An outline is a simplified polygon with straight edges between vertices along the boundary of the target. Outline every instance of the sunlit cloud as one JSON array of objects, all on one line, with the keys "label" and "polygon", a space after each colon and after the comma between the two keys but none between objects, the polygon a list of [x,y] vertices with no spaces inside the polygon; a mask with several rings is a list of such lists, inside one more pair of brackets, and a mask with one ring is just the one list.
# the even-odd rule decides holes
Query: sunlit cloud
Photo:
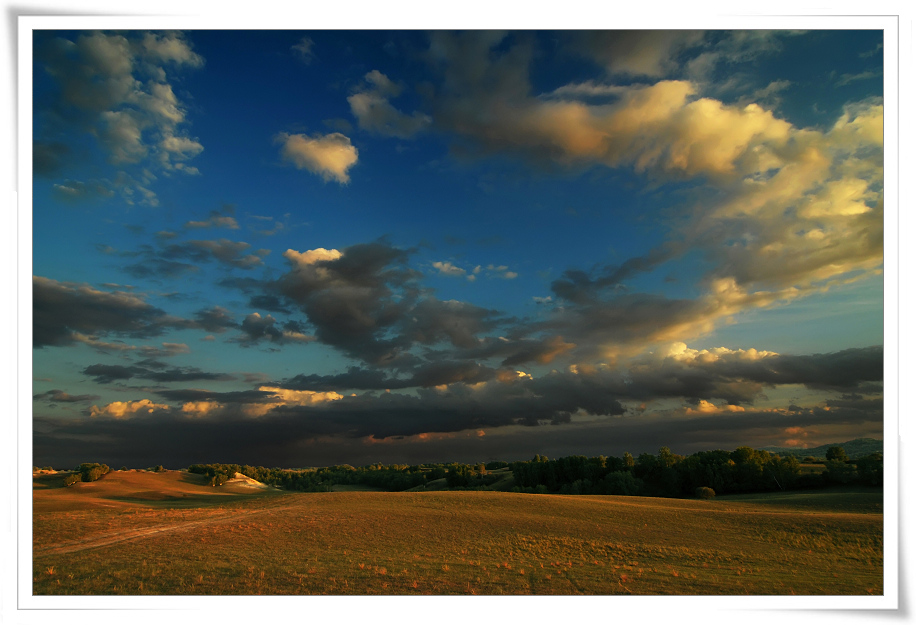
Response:
[{"label": "sunlit cloud", "polygon": [[94,404],[90,409],[90,416],[93,418],[104,417],[116,419],[127,419],[141,413],[151,414],[158,410],[168,410],[170,406],[163,404],[157,404],[148,399],[142,399],[135,401],[118,401],[112,402],[100,408]]},{"label": "sunlit cloud", "polygon": [[348,171],[358,162],[358,150],[345,135],[336,132],[325,135],[318,134],[312,135],[280,133],[275,136],[275,142],[282,144],[281,157],[299,169],[305,169],[320,176],[326,181],[334,180],[341,184],[349,183]]}]

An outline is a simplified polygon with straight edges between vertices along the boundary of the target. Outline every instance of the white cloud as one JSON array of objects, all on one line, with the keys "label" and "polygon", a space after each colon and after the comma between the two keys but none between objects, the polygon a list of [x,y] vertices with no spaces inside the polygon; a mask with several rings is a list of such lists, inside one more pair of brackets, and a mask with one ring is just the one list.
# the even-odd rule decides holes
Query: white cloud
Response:
[{"label": "white cloud", "polygon": [[331,133],[326,135],[316,134],[312,136],[297,134],[279,133],[275,138],[275,142],[282,143],[281,156],[299,169],[305,169],[322,177],[325,181],[334,180],[342,184],[349,182],[348,170],[358,161],[358,149],[351,144],[350,139],[341,133]]},{"label": "white cloud", "polygon": [[440,274],[459,277],[465,276],[467,273],[465,269],[458,267],[447,261],[442,262],[440,261],[432,262],[432,266],[438,270]]}]

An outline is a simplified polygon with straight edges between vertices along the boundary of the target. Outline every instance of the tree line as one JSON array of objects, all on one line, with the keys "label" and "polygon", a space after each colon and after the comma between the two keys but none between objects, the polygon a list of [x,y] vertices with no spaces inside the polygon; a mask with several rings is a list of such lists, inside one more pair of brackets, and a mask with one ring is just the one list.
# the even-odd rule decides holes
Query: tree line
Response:
[{"label": "tree line", "polygon": [[621,458],[600,456],[595,457],[573,456],[551,460],[538,454],[530,461],[510,463],[515,480],[515,490],[522,492],[577,494],[633,495],[665,497],[711,496],[715,494],[738,493],[815,488],[836,484],[859,484],[879,486],[883,483],[883,456],[878,452],[851,462],[839,446],[828,451],[823,471],[802,473],[798,459],[791,456],[783,457],[747,447],[740,447],[731,452],[720,450],[698,452],[688,456],[673,454],[668,447],[662,447],[657,455],[644,453],[635,458],[627,452]]},{"label": "tree line", "polygon": [[[851,461],[841,447],[830,447],[819,471],[810,465],[804,473],[799,459],[742,446],[731,452],[722,450],[704,451],[685,456],[672,453],[668,447],[662,447],[657,454],[643,453],[636,457],[627,452],[622,457],[573,455],[552,460],[539,454],[529,461],[477,463],[473,464],[449,463],[415,465],[378,463],[361,467],[346,465],[298,469],[269,468],[244,464],[193,464],[188,467],[189,472],[206,476],[213,487],[222,485],[237,473],[278,488],[306,492],[328,492],[334,485],[360,485],[395,492],[426,486],[435,480],[442,487],[454,490],[488,489],[506,474],[491,472],[509,467],[514,479],[513,491],[531,493],[585,494],[707,498],[720,494],[815,488],[836,484],[856,484],[879,486],[883,485],[883,455],[877,452]],[[97,480],[111,470],[105,464],[83,463],[64,479],[66,485]],[[162,464],[148,470],[163,471]]]}]

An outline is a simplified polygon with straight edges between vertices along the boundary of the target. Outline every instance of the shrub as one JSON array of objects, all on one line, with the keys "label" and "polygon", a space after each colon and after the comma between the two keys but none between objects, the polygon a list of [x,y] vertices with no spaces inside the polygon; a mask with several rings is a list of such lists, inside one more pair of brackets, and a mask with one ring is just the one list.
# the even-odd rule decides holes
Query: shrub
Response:
[{"label": "shrub", "polygon": [[702,499],[710,499],[715,497],[716,493],[712,488],[708,487],[698,487],[695,491],[696,497]]},{"label": "shrub", "polygon": [[220,486],[228,480],[228,476],[226,474],[218,473],[211,478],[210,483],[211,486]]},{"label": "shrub", "polygon": [[83,463],[76,469],[80,472],[82,481],[87,482],[95,481],[99,479],[110,471],[110,469],[107,464],[91,463]]},{"label": "shrub", "polygon": [[82,481],[81,475],[78,473],[72,473],[64,478],[64,486],[70,486],[75,483]]}]

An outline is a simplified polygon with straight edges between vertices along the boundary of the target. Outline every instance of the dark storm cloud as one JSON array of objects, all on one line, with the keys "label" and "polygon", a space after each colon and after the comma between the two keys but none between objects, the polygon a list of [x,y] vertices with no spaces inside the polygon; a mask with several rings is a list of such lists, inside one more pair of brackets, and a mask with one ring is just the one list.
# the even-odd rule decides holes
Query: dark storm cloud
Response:
[{"label": "dark storm cloud", "polygon": [[[512,428],[511,437],[490,430],[485,437],[466,430],[424,440],[395,438],[431,422],[427,410],[417,413],[408,401],[394,400],[385,409],[395,420],[391,427],[365,427],[360,420],[361,409],[355,404],[334,415],[334,421],[314,420],[321,412],[305,409],[272,414],[255,420],[237,416],[217,419],[188,419],[176,411],[121,420],[108,419],[60,420],[36,417],[33,439],[35,464],[74,466],[90,457],[113,466],[149,466],[161,463],[172,469],[202,462],[230,462],[269,466],[324,466],[342,463],[455,461],[526,460],[538,452],[554,457],[576,454],[621,456],[626,450],[636,455],[643,452],[656,453],[663,445],[682,455],[709,449],[733,449],[744,444],[759,447],[772,444],[774,433],[797,427],[829,429],[838,441],[854,437],[864,430],[882,430],[882,411],[865,413],[847,408],[749,412],[664,420],[625,416],[557,427],[546,425],[528,428]],[[373,445],[359,435],[365,431],[388,430],[391,436]],[[446,413],[438,421],[458,425],[468,422]],[[219,396],[199,396],[186,401],[219,400]],[[478,421],[485,424],[493,415],[484,415]],[[329,434],[344,431],[340,437]]]},{"label": "dark storm cloud", "polygon": [[145,361],[146,366],[139,364],[131,366],[95,364],[82,369],[84,374],[94,378],[97,383],[106,384],[120,380],[127,380],[133,378],[146,379],[162,383],[169,382],[181,382],[205,380],[222,381],[236,379],[231,375],[220,373],[205,372],[195,367],[166,367],[162,363]]},{"label": "dark storm cloud", "polygon": [[100,396],[87,394],[79,395],[71,395],[59,389],[54,389],[46,392],[33,395],[33,400],[46,400],[53,403],[73,403],[94,401],[100,398]]},{"label": "dark storm cloud", "polygon": [[427,345],[431,345],[446,340],[457,348],[472,348],[478,344],[478,335],[484,332],[488,332],[507,320],[498,318],[498,311],[484,309],[468,303],[451,300],[441,301],[432,297],[428,297],[418,303],[410,312],[407,335],[410,340]]},{"label": "dark storm cloud", "polygon": [[188,322],[168,315],[164,311],[149,304],[138,296],[119,291],[108,292],[97,290],[87,285],[60,282],[46,278],[33,276],[33,347],[72,345],[80,338],[76,334],[95,335],[115,334],[135,338],[145,338],[160,335],[168,328],[187,327]]},{"label": "dark storm cloud", "polygon": [[864,383],[883,381],[883,345],[864,348],[853,348],[834,353],[807,355],[783,355],[773,356],[751,362],[733,363],[732,376],[769,385],[792,384],[803,384],[810,388],[824,390],[848,390],[855,389]]},{"label": "dark storm cloud", "polygon": [[406,267],[409,252],[394,248],[382,241],[348,247],[337,259],[300,262],[288,253],[293,269],[279,279],[277,285],[281,293],[295,303],[307,316],[321,342],[334,346],[348,355],[373,364],[393,364],[403,361],[403,350],[409,347],[409,342],[402,337],[387,338],[386,334],[396,329],[413,306],[419,294],[415,282],[420,274]]},{"label": "dark storm cloud", "polygon": [[411,387],[413,382],[409,379],[390,378],[381,370],[369,370],[358,367],[349,367],[346,373],[333,375],[299,374],[278,384],[283,388],[294,390],[309,390],[319,392],[353,390],[372,390],[399,389]]},{"label": "dark storm cloud", "polygon": [[156,391],[157,395],[169,401],[178,402],[191,402],[210,401],[237,405],[253,403],[263,403],[273,397],[275,393],[268,391],[251,390],[222,392],[200,389],[165,389]]}]

